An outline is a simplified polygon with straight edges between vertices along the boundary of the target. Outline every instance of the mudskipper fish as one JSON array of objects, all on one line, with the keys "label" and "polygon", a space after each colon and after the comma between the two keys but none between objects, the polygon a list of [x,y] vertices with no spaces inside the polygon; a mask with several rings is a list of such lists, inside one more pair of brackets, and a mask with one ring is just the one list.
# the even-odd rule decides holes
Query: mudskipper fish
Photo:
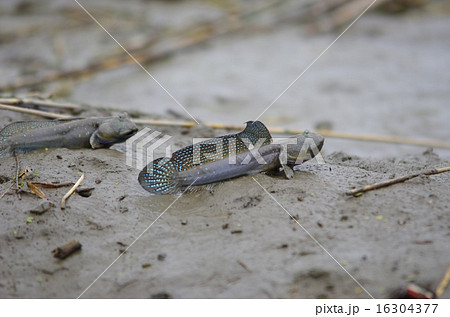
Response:
[{"label": "mudskipper fish", "polygon": [[155,160],[140,172],[138,180],[143,188],[152,193],[161,194],[175,193],[191,185],[202,185],[221,181],[240,176],[275,170],[282,167],[287,177],[291,178],[293,174],[291,167],[313,158],[322,148],[325,139],[320,135],[308,132],[293,137],[290,144],[272,144],[272,138],[266,127],[260,121],[250,121],[242,132],[215,138],[186,147],[173,153],[170,158],[160,158]]},{"label": "mudskipper fish", "polygon": [[0,132],[0,158],[11,155],[14,153],[23,153],[42,148],[58,147],[73,148],[107,148],[116,143],[122,142],[135,134],[138,130],[135,124],[128,118],[127,114],[121,114],[114,117],[103,117],[82,119],[80,118],[36,121],[21,121],[12,123],[4,127]]}]

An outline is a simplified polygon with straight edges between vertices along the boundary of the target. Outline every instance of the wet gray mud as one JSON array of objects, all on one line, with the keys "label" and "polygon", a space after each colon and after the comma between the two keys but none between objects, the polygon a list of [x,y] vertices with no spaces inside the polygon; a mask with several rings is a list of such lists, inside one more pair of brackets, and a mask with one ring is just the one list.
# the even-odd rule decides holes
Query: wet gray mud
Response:
[{"label": "wet gray mud", "polygon": [[[74,182],[85,172],[84,186],[95,188],[90,197],[75,195],[69,199],[65,210],[59,209],[59,203],[67,188],[42,189],[55,206],[40,207],[42,200],[33,195],[22,193],[20,201],[12,192],[1,199],[0,280],[0,297],[78,297],[137,237],[142,236],[85,292],[82,297],[263,298],[365,298],[369,296],[364,289],[377,298],[391,297],[391,292],[411,281],[432,289],[437,286],[449,263],[449,247],[450,173],[445,173],[416,179],[355,197],[345,196],[345,191],[351,188],[436,167],[449,166],[450,162],[429,151],[394,158],[368,159],[337,152],[324,156],[325,164],[306,163],[298,167],[292,180],[260,174],[236,179],[219,184],[210,190],[202,189],[182,195],[151,195],[140,187],[137,181],[138,170],[127,166],[124,152],[112,149],[87,150],[49,149],[19,155],[20,167],[30,167],[29,180],[43,182]],[[1,193],[9,187],[15,174],[15,162],[13,156],[0,160]],[[63,260],[52,258],[51,250],[73,239],[82,243],[82,250]],[[177,137],[187,143],[191,133],[185,131]],[[363,289],[337,264],[336,259],[361,285]],[[43,214],[35,214],[34,209],[46,209]],[[116,147],[123,150],[124,144]]]}]

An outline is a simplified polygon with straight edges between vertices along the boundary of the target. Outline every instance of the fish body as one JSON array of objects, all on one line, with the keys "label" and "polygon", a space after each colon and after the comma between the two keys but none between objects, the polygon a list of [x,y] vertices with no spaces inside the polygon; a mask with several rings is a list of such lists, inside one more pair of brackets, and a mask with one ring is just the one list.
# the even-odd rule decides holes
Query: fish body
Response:
[{"label": "fish body", "polygon": [[[245,175],[249,175],[276,169],[282,166],[292,166],[310,159],[316,155],[309,149],[304,147],[307,138],[316,144],[317,150],[321,150],[324,140],[322,136],[308,132],[295,137],[295,144],[284,145],[280,144],[272,144],[272,139],[266,127],[260,121],[247,123],[246,129],[238,134],[215,138],[204,142],[202,146],[206,147],[209,144],[217,144],[220,140],[229,142],[230,137],[240,144],[239,140],[246,139],[250,141],[240,147],[236,147],[237,151],[232,151],[232,147],[228,146],[227,152],[223,151],[223,155],[218,155],[209,160],[203,160],[195,164],[195,159],[192,154],[196,145],[190,146],[175,152],[171,158],[160,158],[152,162],[149,167],[144,168],[139,175],[138,179],[142,187],[151,193],[166,194],[176,192],[191,185],[202,185],[221,181]],[[250,144],[254,146],[259,155],[250,154]]]},{"label": "fish body", "polygon": [[[205,165],[200,165],[185,171],[180,172],[176,175],[175,180],[180,187],[186,187],[195,182],[195,185],[202,185],[225,180],[245,175],[250,175],[265,171],[271,170],[280,166],[279,159],[281,146],[278,144],[270,144],[260,148],[259,153],[263,161],[259,162],[248,152],[237,154],[234,161],[230,164],[230,159],[226,158],[211,162]],[[247,163],[244,161],[250,159]]]},{"label": "fish body", "polygon": [[177,151],[172,154],[171,158],[160,158],[153,161],[139,173],[138,180],[143,188],[152,193],[165,194],[175,192],[184,186],[177,174],[184,173],[181,175],[190,175],[190,171],[202,166],[207,166],[212,163],[240,153],[247,152],[249,144],[261,144],[266,145],[272,143],[272,138],[266,127],[260,122],[249,121],[244,130],[236,134],[231,134],[214,138],[188,146]]},{"label": "fish body", "polygon": [[49,120],[35,121],[22,121],[9,124],[0,131],[0,157],[8,156],[14,153],[23,153],[43,148],[57,147],[74,148],[106,148],[116,143],[122,142],[136,133],[137,129],[136,125],[130,120],[126,114],[122,114],[114,117],[75,119]]},{"label": "fish body", "polygon": [[[323,145],[324,139],[321,135],[313,133],[307,132],[298,136],[291,138],[296,141],[286,145],[285,150],[282,144],[269,144],[262,146],[258,149],[259,156],[251,154],[249,151],[240,153],[235,156],[230,163],[230,157],[214,161],[204,165],[199,165],[191,169],[180,172],[176,175],[175,180],[180,187],[186,187],[195,182],[195,185],[201,185],[225,180],[246,175],[251,175],[263,172],[274,170],[286,165],[290,167],[300,164],[313,158],[321,149]],[[284,149],[285,153],[285,162],[281,156]],[[312,142],[310,145],[306,144],[307,138]],[[314,147],[318,152],[314,153]]]}]

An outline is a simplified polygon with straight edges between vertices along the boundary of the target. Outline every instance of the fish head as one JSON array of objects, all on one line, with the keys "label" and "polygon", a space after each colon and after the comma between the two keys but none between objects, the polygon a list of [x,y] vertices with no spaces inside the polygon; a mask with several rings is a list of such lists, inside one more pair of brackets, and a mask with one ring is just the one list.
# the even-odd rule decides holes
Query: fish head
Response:
[{"label": "fish head", "polygon": [[324,138],[321,134],[311,132],[307,130],[302,134],[294,136],[295,142],[290,142],[287,146],[287,160],[289,165],[297,165],[309,160],[313,158],[320,153],[324,143]]},{"label": "fish head", "polygon": [[124,113],[117,116],[108,119],[99,125],[98,129],[93,133],[90,140],[92,148],[100,148],[109,147],[114,144],[123,142],[135,134],[138,130],[138,129],[134,122],[132,122],[126,113]]}]

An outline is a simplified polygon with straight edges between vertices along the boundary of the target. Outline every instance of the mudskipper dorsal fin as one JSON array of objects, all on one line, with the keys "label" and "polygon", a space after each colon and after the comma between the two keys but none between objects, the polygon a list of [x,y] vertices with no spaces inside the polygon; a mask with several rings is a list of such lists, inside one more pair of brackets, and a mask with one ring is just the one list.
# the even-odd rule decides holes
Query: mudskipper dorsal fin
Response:
[{"label": "mudskipper dorsal fin", "polygon": [[248,121],[245,129],[239,133],[226,135],[210,139],[184,148],[173,153],[171,159],[177,171],[185,171],[195,166],[204,164],[226,158],[233,155],[248,151],[248,143],[255,145],[261,142],[260,145],[266,145],[272,143],[272,138],[268,130],[262,122],[258,121]]},{"label": "mudskipper dorsal fin", "polygon": [[241,139],[246,139],[250,141],[253,145],[257,144],[262,141],[262,145],[266,145],[271,144],[272,140],[271,134],[267,128],[262,122],[258,121],[250,121],[246,122],[247,125],[245,129],[241,132],[237,134]]}]

